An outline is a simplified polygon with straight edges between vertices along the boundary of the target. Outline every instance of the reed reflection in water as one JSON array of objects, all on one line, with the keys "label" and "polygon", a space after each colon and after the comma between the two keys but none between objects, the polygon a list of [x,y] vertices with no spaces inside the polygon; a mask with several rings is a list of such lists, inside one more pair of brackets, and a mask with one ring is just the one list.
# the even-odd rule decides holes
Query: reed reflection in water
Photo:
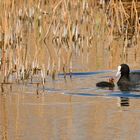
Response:
[{"label": "reed reflection in water", "polygon": [[[140,104],[138,99],[130,99],[122,97],[111,98],[75,96],[70,95],[56,94],[46,94],[38,96],[36,95],[29,95],[20,93],[16,94],[12,94],[8,93],[10,94],[0,96],[0,111],[1,115],[0,120],[0,138],[3,140],[39,140],[47,140],[45,139],[54,140],[60,140],[64,139],[69,140],[82,140],[93,139],[102,140],[123,139],[133,139],[138,140],[140,136],[139,132],[140,126],[139,120],[140,112]],[[118,98],[119,100],[121,106],[118,106]]]}]

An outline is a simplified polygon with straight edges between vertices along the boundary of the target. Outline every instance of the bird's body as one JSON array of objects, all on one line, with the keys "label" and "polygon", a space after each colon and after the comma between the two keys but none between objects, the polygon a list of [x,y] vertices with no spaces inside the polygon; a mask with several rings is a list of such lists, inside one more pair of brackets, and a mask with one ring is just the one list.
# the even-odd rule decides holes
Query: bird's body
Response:
[{"label": "bird's body", "polygon": [[118,71],[116,75],[116,76],[120,75],[120,77],[117,83],[117,84],[121,91],[122,90],[126,90],[124,91],[128,90],[132,90],[131,89],[136,87],[136,86],[140,84],[140,72],[130,72],[129,66],[126,64],[122,64],[118,67]]},{"label": "bird's body", "polygon": [[113,88],[115,86],[114,81],[114,80],[115,79],[111,78],[110,77],[109,82],[105,81],[100,82],[96,83],[97,88],[98,87],[102,87],[103,88],[108,87]]},{"label": "bird's body", "polygon": [[[120,74],[120,77],[117,83],[118,86],[121,91],[127,91],[131,90],[137,86],[140,85],[140,72],[136,71],[138,72],[130,72],[129,66],[126,64],[120,64],[122,65],[118,66],[118,70],[116,76],[117,78]],[[109,82],[105,81],[102,81],[96,84],[97,87],[105,88],[106,87],[113,88],[115,87],[114,80],[115,79],[111,78],[110,77]]]},{"label": "bird's body", "polygon": [[103,81],[96,84],[97,87],[114,87],[115,86],[114,83],[112,83],[105,81]]}]

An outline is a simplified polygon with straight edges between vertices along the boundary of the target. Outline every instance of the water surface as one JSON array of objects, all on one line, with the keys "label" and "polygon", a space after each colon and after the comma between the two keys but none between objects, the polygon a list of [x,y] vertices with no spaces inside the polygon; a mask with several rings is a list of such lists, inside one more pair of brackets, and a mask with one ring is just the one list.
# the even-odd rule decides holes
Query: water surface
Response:
[{"label": "water surface", "polygon": [[12,92],[8,86],[4,86],[4,92],[0,94],[0,139],[3,140],[71,140],[86,140],[90,139],[97,140],[110,140],[114,139],[119,140],[140,140],[140,134],[139,132],[140,128],[140,123],[139,119],[140,115],[140,97],[139,86],[135,91],[127,92],[122,92],[116,87],[111,90],[107,88],[103,89],[98,88],[95,86],[97,82],[104,80],[108,80],[109,77],[115,75],[115,71],[106,70],[102,71],[98,71],[86,73],[82,72],[78,73],[73,73],[70,79],[68,75],[66,79],[63,78],[64,74],[60,74],[55,81],[48,77],[44,90],[42,86],[43,85],[39,85],[38,90],[36,85],[27,84],[25,85],[13,85]]}]

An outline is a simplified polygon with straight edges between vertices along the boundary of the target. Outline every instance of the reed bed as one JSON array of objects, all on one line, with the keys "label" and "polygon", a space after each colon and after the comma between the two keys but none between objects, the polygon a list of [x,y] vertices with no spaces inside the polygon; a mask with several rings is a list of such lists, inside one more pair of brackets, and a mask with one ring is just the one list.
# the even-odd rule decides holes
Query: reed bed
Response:
[{"label": "reed bed", "polygon": [[18,83],[27,81],[33,82],[33,77],[39,74],[41,78],[41,82],[44,86],[47,75],[51,75],[54,80],[57,74],[64,71],[64,78],[66,78],[66,73],[72,73],[73,67],[73,56],[80,56],[83,63],[88,63],[91,50],[97,51],[100,46],[104,46],[104,48],[110,48],[113,41],[119,38],[123,41],[122,45],[123,61],[126,61],[127,48],[130,47],[137,46],[139,37],[139,12],[137,6],[138,6],[137,2],[133,0],[129,2],[129,6],[122,0],[110,0],[106,1],[102,0],[99,1],[95,0],[76,0],[78,1],[70,0],[30,0],[26,1],[20,0],[5,0],[0,2],[0,63],[1,83],[11,83],[15,82]]}]

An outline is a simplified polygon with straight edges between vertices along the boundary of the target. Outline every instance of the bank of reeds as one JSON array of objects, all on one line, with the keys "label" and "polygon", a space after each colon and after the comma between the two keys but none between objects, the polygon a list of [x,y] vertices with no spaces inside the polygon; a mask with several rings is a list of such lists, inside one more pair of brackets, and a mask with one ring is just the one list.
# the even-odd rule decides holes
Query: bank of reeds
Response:
[{"label": "bank of reeds", "polygon": [[109,0],[105,3],[104,1],[90,0],[30,0],[26,1],[20,0],[5,0],[0,2],[0,43],[1,75],[1,82],[7,83],[11,80],[18,82],[28,80],[32,80],[35,75],[40,75],[44,86],[46,76],[51,75],[53,79],[55,79],[55,75],[60,72],[64,72],[64,76],[66,79],[66,72],[71,74],[73,67],[73,63],[72,59],[73,55],[77,55],[81,56],[82,62],[86,61],[88,64],[89,58],[89,53],[91,49],[104,45],[106,48],[110,47],[111,42],[115,39],[119,38],[123,38],[123,46],[124,62],[126,55],[127,47],[133,46],[137,45],[137,43],[139,36],[139,13],[137,10],[137,5],[134,0],[129,4],[130,8],[120,0]]}]

